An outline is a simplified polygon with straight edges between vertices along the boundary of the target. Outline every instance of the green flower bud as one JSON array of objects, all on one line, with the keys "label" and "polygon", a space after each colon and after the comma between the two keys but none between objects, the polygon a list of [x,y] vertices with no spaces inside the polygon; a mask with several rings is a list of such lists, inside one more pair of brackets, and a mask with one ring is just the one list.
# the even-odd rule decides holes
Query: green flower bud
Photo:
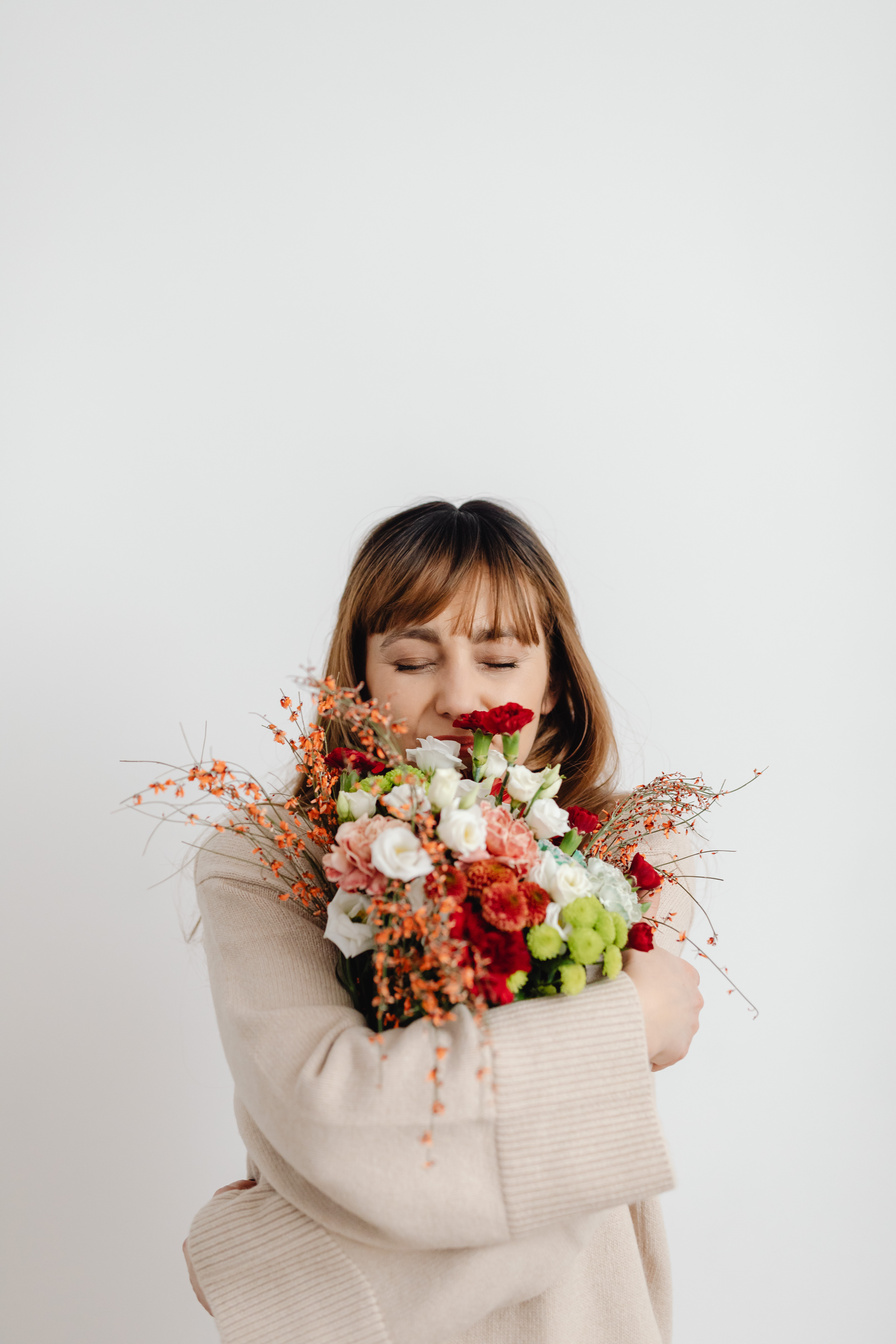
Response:
[{"label": "green flower bud", "polygon": [[595,963],[604,951],[605,943],[593,929],[587,928],[574,928],[569,936],[568,944],[570,956],[581,965],[589,965]]},{"label": "green flower bud", "polygon": [[549,960],[559,955],[563,949],[563,940],[558,930],[552,926],[544,924],[540,924],[529,929],[526,936],[529,949],[532,956],[539,960]]},{"label": "green flower bud", "polygon": [[577,995],[586,985],[586,974],[584,966],[571,962],[563,962],[559,968],[561,981],[560,992],[565,995]]},{"label": "green flower bud", "polygon": [[616,946],[621,949],[626,946],[628,939],[628,927],[624,918],[621,914],[613,911],[612,916],[616,931],[614,941]]},{"label": "green flower bud", "polygon": [[612,915],[607,910],[600,906],[594,926],[597,932],[606,945],[613,944],[616,937],[616,927]]},{"label": "green flower bud", "polygon": [[540,987],[538,992],[540,996],[551,996],[555,995],[559,992],[556,987],[548,984]]},{"label": "green flower bud", "polygon": [[615,978],[622,969],[622,954],[618,946],[612,945],[607,947],[604,954],[603,971],[604,975],[609,979]]},{"label": "green flower bud", "polygon": [[528,974],[524,971],[517,971],[507,977],[507,986],[510,991],[515,994],[519,992],[524,986],[528,979]]},{"label": "green flower bud", "polygon": [[593,929],[601,908],[597,899],[593,896],[583,896],[575,899],[563,908],[562,919],[573,927]]}]

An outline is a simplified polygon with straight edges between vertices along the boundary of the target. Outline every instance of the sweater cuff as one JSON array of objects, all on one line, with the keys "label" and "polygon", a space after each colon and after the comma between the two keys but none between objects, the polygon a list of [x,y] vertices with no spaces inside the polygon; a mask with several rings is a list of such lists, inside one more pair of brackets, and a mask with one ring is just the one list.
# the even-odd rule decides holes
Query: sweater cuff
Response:
[{"label": "sweater cuff", "polygon": [[497,1147],[511,1235],[520,1236],[551,1222],[649,1198],[673,1187],[674,1180],[668,1153],[659,1125],[639,996],[629,977],[624,974],[588,987],[577,996],[522,1001],[488,1013],[497,1097]]}]

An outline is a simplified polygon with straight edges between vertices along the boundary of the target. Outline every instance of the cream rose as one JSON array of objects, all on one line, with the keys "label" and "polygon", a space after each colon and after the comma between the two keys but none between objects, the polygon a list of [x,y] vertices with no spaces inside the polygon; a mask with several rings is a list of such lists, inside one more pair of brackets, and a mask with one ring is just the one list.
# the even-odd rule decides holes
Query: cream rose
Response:
[{"label": "cream rose", "polygon": [[325,937],[336,944],[346,957],[356,956],[375,947],[373,930],[364,921],[370,902],[366,896],[338,889],[328,907]]},{"label": "cream rose", "polygon": [[424,876],[432,871],[432,864],[419,839],[410,826],[398,823],[379,833],[373,841],[370,852],[371,864],[388,878],[409,882],[415,877]]},{"label": "cream rose", "polygon": [[440,767],[436,769],[428,786],[428,797],[432,810],[441,811],[450,807],[455,801],[459,786],[460,778],[456,769]]},{"label": "cream rose", "polygon": [[548,840],[555,836],[563,836],[569,828],[567,811],[556,804],[552,798],[543,796],[531,805],[524,818],[525,822],[531,828],[537,839]]},{"label": "cream rose", "polygon": [[464,768],[460,756],[460,743],[452,740],[443,740],[433,736],[429,736],[423,739],[418,739],[419,744],[418,748],[406,750],[408,761],[422,770],[433,770],[453,767],[459,770]]},{"label": "cream rose", "polygon": [[348,791],[340,790],[337,800],[337,814],[340,821],[353,820],[374,815],[377,801],[374,795],[361,789]]},{"label": "cream rose", "polygon": [[407,783],[396,786],[386,794],[382,795],[382,802],[386,809],[399,818],[409,820],[417,814],[430,812],[432,806],[421,783]]},{"label": "cream rose", "polygon": [[437,828],[436,833],[446,846],[460,856],[465,857],[471,854],[485,849],[486,837],[486,822],[481,810],[476,807],[452,809],[444,814]]},{"label": "cream rose", "polygon": [[521,802],[529,802],[537,793],[542,781],[542,772],[534,772],[522,765],[514,765],[509,768],[506,788],[509,795],[515,800]]}]

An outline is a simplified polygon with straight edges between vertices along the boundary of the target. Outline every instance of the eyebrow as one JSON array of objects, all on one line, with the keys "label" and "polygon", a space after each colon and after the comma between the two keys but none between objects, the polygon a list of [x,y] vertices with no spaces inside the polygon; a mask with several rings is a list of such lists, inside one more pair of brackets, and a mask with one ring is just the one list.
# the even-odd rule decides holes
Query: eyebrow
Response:
[{"label": "eyebrow", "polygon": [[[396,642],[403,639],[413,639],[435,645],[441,644],[440,636],[430,627],[424,626],[406,628],[389,633],[383,640],[381,647],[384,650]],[[496,630],[492,628],[483,628],[472,635],[472,642],[477,645],[496,642],[507,639],[514,640],[518,639],[517,632],[511,628]]]}]

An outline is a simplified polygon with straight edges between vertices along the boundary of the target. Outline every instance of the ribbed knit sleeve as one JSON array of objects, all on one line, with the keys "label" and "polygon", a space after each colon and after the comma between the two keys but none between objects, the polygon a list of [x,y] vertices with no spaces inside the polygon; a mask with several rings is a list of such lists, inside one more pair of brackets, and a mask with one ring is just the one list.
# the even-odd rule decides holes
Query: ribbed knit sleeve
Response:
[{"label": "ribbed knit sleeve", "polygon": [[[234,1077],[241,1131],[254,1160],[278,1193],[326,1229],[369,1245],[420,1249],[492,1246],[562,1219],[644,1199],[673,1185],[669,1161],[658,1123],[638,995],[627,977],[596,983],[574,998],[515,1003],[489,1012],[481,1030],[466,1009],[437,1033],[426,1020],[374,1037],[335,978],[335,950],[316,925],[247,862],[244,839],[228,834],[201,851],[196,876],[211,983],[224,1048]],[[443,1113],[433,1120],[431,1071],[436,1044],[449,1047],[440,1069]],[[428,1130],[434,1136],[431,1149],[420,1141]]]}]

